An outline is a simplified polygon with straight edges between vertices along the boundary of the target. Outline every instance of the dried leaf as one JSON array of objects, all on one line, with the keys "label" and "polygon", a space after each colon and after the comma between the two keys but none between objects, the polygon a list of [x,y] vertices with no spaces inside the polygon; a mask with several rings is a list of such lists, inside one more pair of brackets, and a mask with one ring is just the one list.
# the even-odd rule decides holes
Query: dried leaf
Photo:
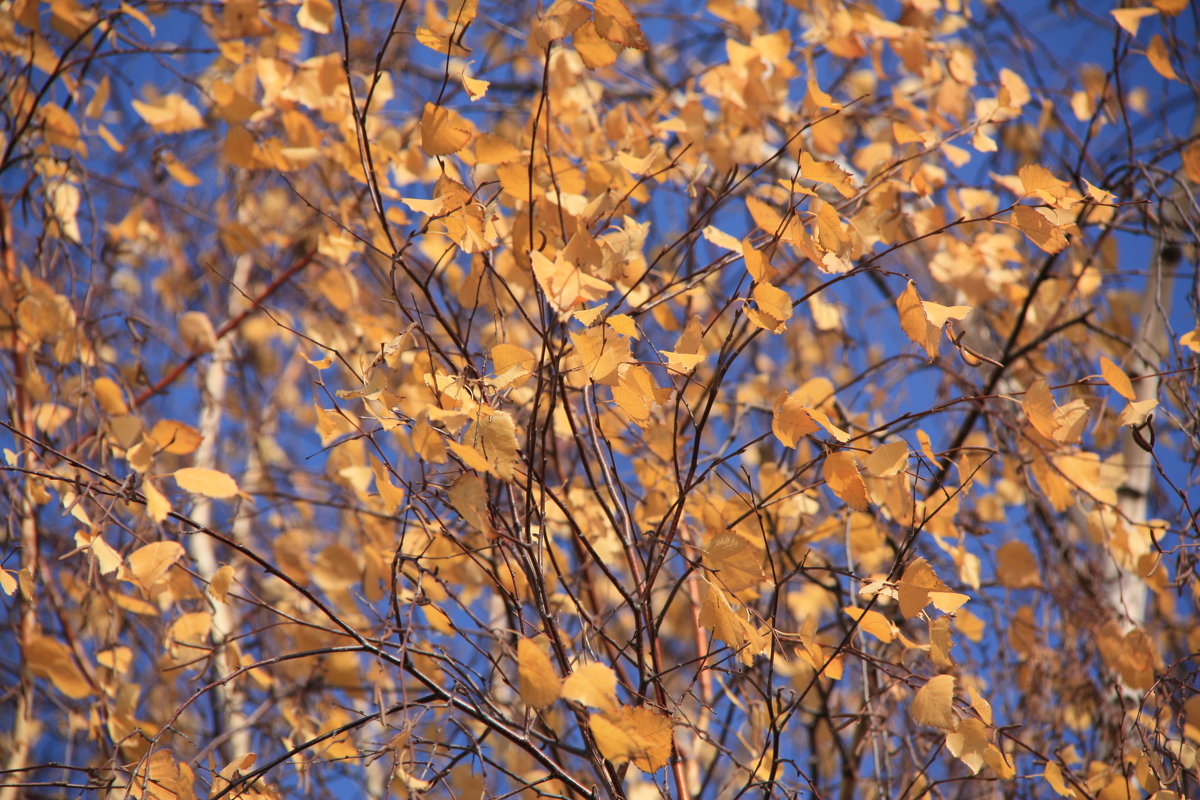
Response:
[{"label": "dried leaf", "polygon": [[523,638],[518,641],[518,687],[520,695],[528,706],[539,709],[550,706],[559,698],[561,691],[561,681],[548,656],[533,640]]}]

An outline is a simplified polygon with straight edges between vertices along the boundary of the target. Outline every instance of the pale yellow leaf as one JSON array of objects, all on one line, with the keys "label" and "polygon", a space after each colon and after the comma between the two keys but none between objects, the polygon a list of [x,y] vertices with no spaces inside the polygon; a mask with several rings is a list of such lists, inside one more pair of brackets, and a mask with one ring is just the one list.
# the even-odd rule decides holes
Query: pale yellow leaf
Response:
[{"label": "pale yellow leaf", "polygon": [[1136,393],[1131,381],[1124,371],[1110,359],[1103,356],[1100,360],[1101,366],[1101,372],[1104,379],[1115,391],[1127,400],[1132,401],[1136,400]]},{"label": "pale yellow leaf", "polygon": [[616,689],[617,679],[614,671],[606,665],[598,663],[589,663],[581,666],[570,674],[563,682],[561,692],[563,698],[606,711],[616,711],[618,704]]},{"label": "pale yellow leaf", "polygon": [[235,497],[239,494],[239,487],[234,478],[223,472],[213,469],[193,467],[176,470],[173,476],[179,487],[185,491],[217,499],[227,499]]}]

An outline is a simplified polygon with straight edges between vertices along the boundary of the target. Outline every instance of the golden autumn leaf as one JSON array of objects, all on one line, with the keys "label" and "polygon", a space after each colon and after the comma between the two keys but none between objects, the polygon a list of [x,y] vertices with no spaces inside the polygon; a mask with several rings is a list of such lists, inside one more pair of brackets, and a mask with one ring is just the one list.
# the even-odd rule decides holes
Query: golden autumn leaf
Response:
[{"label": "golden autumn leaf", "polygon": [[139,548],[125,557],[129,575],[146,591],[156,584],[176,562],[183,558],[185,554],[183,547],[177,542],[171,541],[151,542]]},{"label": "golden autumn leaf", "polygon": [[848,606],[841,610],[858,623],[858,629],[870,634],[881,641],[886,643],[894,640],[898,632],[897,627],[883,615],[877,611]]},{"label": "golden autumn leaf", "polygon": [[297,23],[300,27],[318,34],[326,34],[330,33],[336,18],[334,6],[331,0],[304,0],[297,12]]},{"label": "golden autumn leaf", "polygon": [[238,496],[240,491],[236,479],[223,472],[207,468],[190,467],[177,470],[173,473],[174,479],[179,487],[185,491],[217,499],[228,499]]},{"label": "golden autumn leaf", "polygon": [[902,471],[906,466],[910,453],[907,443],[900,440],[880,445],[864,460],[864,465],[871,474],[877,477],[889,477]]},{"label": "golden autumn leaf", "polygon": [[752,296],[757,308],[746,308],[747,315],[755,325],[772,333],[782,333],[786,328],[786,321],[791,318],[793,311],[791,297],[785,292],[769,283],[759,282],[752,291]]},{"label": "golden autumn leaf", "polygon": [[970,769],[972,774],[978,773],[983,766],[989,738],[987,729],[983,722],[973,718],[968,717],[961,720],[957,729],[948,733],[946,739],[947,748],[953,756],[959,759]]},{"label": "golden autumn leaf", "polygon": [[596,30],[601,37],[622,46],[643,50],[649,46],[640,26],[622,0],[595,0],[593,5],[594,19]]},{"label": "golden autumn leaf", "polygon": [[1146,57],[1153,68],[1160,76],[1169,80],[1181,81],[1173,66],[1165,42],[1160,34],[1155,34],[1151,39],[1146,51]]},{"label": "golden autumn leaf", "polygon": [[71,698],[80,699],[90,696],[94,691],[86,676],[79,668],[75,655],[67,645],[55,638],[43,635],[35,635],[22,649],[23,659],[35,676],[49,679],[58,691]]},{"label": "golden autumn leaf", "polygon": [[1102,357],[1100,361],[1101,365],[1101,373],[1105,381],[1119,394],[1128,401],[1136,401],[1136,393],[1130,379],[1123,370],[1107,357]]},{"label": "golden autumn leaf", "polygon": [[955,677],[951,675],[939,675],[926,682],[915,694],[910,706],[911,717],[919,724],[954,732],[959,726],[959,718],[953,708]]},{"label": "golden autumn leaf", "polygon": [[869,507],[870,499],[866,485],[859,472],[853,455],[847,451],[840,451],[826,455],[824,470],[824,477],[829,488],[850,507],[858,511],[864,511]]},{"label": "golden autumn leaf", "polygon": [[430,103],[426,103],[420,121],[421,147],[427,155],[438,156],[449,155],[457,152],[466,146],[472,138],[472,127],[469,122],[456,112],[450,109]]},{"label": "golden autumn leaf", "polygon": [[729,532],[720,532],[710,537],[705,543],[703,560],[705,565],[713,574],[712,580],[726,590],[735,594],[744,590],[755,587],[764,579],[761,551],[737,534]]},{"label": "golden autumn leaf", "polygon": [[149,438],[153,440],[157,449],[176,455],[187,455],[193,453],[201,444],[203,437],[197,429],[185,423],[175,420],[158,420],[150,431]]},{"label": "golden autumn leaf", "polygon": [[210,580],[209,587],[209,593],[218,601],[222,603],[227,602],[227,596],[235,576],[234,568],[226,563],[217,569]]},{"label": "golden autumn leaf", "polygon": [[673,735],[674,722],[669,716],[649,708],[621,706],[617,711],[600,714],[592,714],[589,719],[589,727],[603,756],[615,764],[632,763],[645,773],[653,773],[666,766],[672,754],[674,742]]},{"label": "golden autumn leaf", "polygon": [[180,94],[174,93],[144,101],[132,100],[131,105],[144,121],[161,133],[168,134],[181,133],[199,129],[204,126],[204,120],[198,109]]},{"label": "golden autumn leaf", "polygon": [[487,488],[484,479],[474,473],[463,473],[451,484],[447,492],[451,505],[471,527],[484,533],[490,540],[494,535],[487,506],[488,500]]},{"label": "golden autumn leaf", "polygon": [[1003,585],[1011,589],[1035,588],[1041,585],[1038,564],[1028,546],[1018,540],[1013,540],[1006,543],[996,551],[997,568],[996,573],[997,580]]},{"label": "golden autumn leaf", "polygon": [[1023,233],[1036,245],[1045,252],[1053,254],[1061,251],[1066,247],[1067,241],[1064,231],[1040,209],[1025,205],[1018,205],[1012,210],[1012,224]]},{"label": "golden autumn leaf", "polygon": [[591,663],[580,666],[564,679],[561,690],[562,697],[584,705],[610,712],[617,710],[618,704],[616,692],[617,679],[614,671],[606,665],[598,663]]},{"label": "golden autumn leaf", "polygon": [[523,638],[518,641],[518,689],[522,698],[529,707],[540,709],[550,706],[561,696],[561,681],[548,656],[533,640]]}]

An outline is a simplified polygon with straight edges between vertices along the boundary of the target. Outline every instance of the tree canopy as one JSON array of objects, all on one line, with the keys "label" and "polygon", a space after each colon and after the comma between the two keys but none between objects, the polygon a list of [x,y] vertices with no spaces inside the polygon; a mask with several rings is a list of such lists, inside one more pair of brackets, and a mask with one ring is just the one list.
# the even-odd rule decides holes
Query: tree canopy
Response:
[{"label": "tree canopy", "polygon": [[1197,797],[1200,401],[1197,246],[1200,241],[1200,10],[1187,0],[1001,2],[997,0],[698,0],[150,1],[6,0],[0,4],[0,365],[4,400],[0,559],[0,797],[594,799],[1142,797]]}]

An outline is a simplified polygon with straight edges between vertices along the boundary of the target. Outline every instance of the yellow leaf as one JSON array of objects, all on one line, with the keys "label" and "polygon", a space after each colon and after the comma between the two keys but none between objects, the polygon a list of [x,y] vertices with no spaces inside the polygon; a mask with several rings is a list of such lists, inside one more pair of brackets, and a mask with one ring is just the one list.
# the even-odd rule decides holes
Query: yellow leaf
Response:
[{"label": "yellow leaf", "polygon": [[1047,383],[1044,379],[1038,377],[1026,392],[1022,404],[1023,410],[1034,429],[1047,438],[1053,438],[1055,432],[1058,428],[1057,408]]},{"label": "yellow leaf", "polygon": [[1057,794],[1062,797],[1073,798],[1076,796],[1076,791],[1067,781],[1064,776],[1060,767],[1054,762],[1047,762],[1044,770],[1043,777],[1053,790]]},{"label": "yellow leaf", "polygon": [[953,708],[955,677],[951,675],[939,675],[931,679],[918,690],[911,703],[910,712],[916,723],[950,731],[957,730],[960,721]]},{"label": "yellow leaf", "polygon": [[895,441],[878,446],[864,461],[864,465],[871,474],[877,477],[888,477],[897,474],[905,468],[909,454],[908,444],[903,441]]},{"label": "yellow leaf", "polygon": [[753,587],[757,587],[764,577],[761,553],[742,537],[734,533],[720,532],[708,539],[703,550],[704,565],[714,573],[713,581],[733,594]]},{"label": "yellow leaf", "polygon": [[750,622],[734,611],[724,591],[717,587],[706,582],[706,592],[703,599],[698,620],[702,627],[712,629],[714,638],[723,642],[738,653],[742,661],[747,665],[753,664],[753,658],[765,649],[767,641]]},{"label": "yellow leaf", "polygon": [[1006,543],[996,553],[997,564],[996,579],[1005,587],[1014,589],[1035,588],[1041,585],[1038,564],[1030,549],[1022,541],[1014,540]]},{"label": "yellow leaf", "polygon": [[589,20],[574,31],[573,45],[587,68],[594,70],[609,66],[616,62],[621,50],[620,46],[602,37],[593,22]]},{"label": "yellow leaf", "polygon": [[540,287],[553,307],[560,312],[568,312],[581,304],[588,304],[602,299],[612,291],[613,286],[604,280],[592,276],[565,259],[561,252],[552,263],[541,251],[535,251],[530,255],[534,273]]},{"label": "yellow leaf", "polygon": [[1111,10],[1110,12],[1119,26],[1132,36],[1136,37],[1140,25],[1140,21],[1144,18],[1156,14],[1155,8],[1124,8]]},{"label": "yellow leaf", "polygon": [[213,350],[217,342],[217,335],[211,321],[203,312],[194,311],[182,314],[179,319],[178,328],[180,338],[185,347],[194,353],[207,353]]},{"label": "yellow leaf", "polygon": [[78,667],[71,649],[63,642],[48,636],[36,635],[22,649],[22,656],[32,673],[38,677],[49,679],[58,690],[70,698],[81,699],[93,694],[93,690],[85,675]]},{"label": "yellow leaf", "polygon": [[227,564],[221,566],[213,575],[209,584],[209,593],[219,602],[226,603],[228,593],[235,575],[233,567]]},{"label": "yellow leaf", "polygon": [[403,504],[405,497],[405,490],[392,482],[391,475],[384,463],[372,454],[368,454],[368,460],[375,477],[376,490],[388,513],[393,513]]},{"label": "yellow leaf", "polygon": [[300,27],[318,34],[327,34],[331,32],[335,18],[334,7],[330,0],[304,0],[297,14],[297,22]]},{"label": "yellow leaf", "polygon": [[425,153],[431,156],[449,155],[462,149],[471,140],[472,130],[470,124],[462,116],[450,109],[426,102],[420,122],[421,146]]},{"label": "yellow leaf", "polygon": [[1143,424],[1147,417],[1152,410],[1157,407],[1159,401],[1155,398],[1149,398],[1145,400],[1130,402],[1118,417],[1118,426],[1135,426]]},{"label": "yellow leaf", "polygon": [[217,499],[229,499],[238,495],[239,489],[235,479],[221,471],[205,468],[190,467],[176,470],[173,476],[179,487],[185,491]]},{"label": "yellow leaf", "polygon": [[614,712],[590,715],[589,725],[598,746],[605,758],[617,765],[632,761],[642,772],[653,773],[667,765],[673,750],[673,721],[669,716],[645,707],[622,707]]},{"label": "yellow leaf", "polygon": [[1066,247],[1067,241],[1064,232],[1037,208],[1025,205],[1018,205],[1013,210],[1011,222],[1043,251],[1053,254],[1061,251]]},{"label": "yellow leaf", "polygon": [[606,711],[616,711],[618,704],[616,689],[617,678],[613,670],[607,666],[599,663],[583,664],[563,681],[561,694],[563,698]]},{"label": "yellow leaf", "polygon": [[518,686],[520,695],[528,706],[538,709],[550,706],[559,698],[561,691],[561,682],[547,654],[535,643],[531,639],[523,638],[518,641]]},{"label": "yellow leaf", "polygon": [[128,407],[124,400],[122,392],[116,382],[106,377],[99,377],[92,383],[92,390],[102,410],[108,415],[123,415],[128,413]]},{"label": "yellow leaf", "polygon": [[202,442],[203,437],[197,429],[183,422],[174,420],[159,420],[150,431],[149,438],[153,440],[156,449],[176,455],[187,455],[195,451]]},{"label": "yellow leaf", "polygon": [[516,424],[511,414],[505,411],[493,411],[478,418],[473,426],[474,444],[486,457],[490,465],[489,472],[504,480],[509,480],[513,478],[519,444],[517,438]]},{"label": "yellow leaf", "polygon": [[913,617],[930,602],[930,593],[934,591],[948,591],[949,587],[940,581],[924,558],[916,558],[906,568],[897,585],[901,615],[906,618]]},{"label": "yellow leaf", "polygon": [[121,565],[122,560],[119,554],[103,539],[102,535],[98,533],[93,536],[81,530],[76,533],[74,538],[77,546],[91,554],[96,560],[96,564],[101,574],[109,574],[116,571]]},{"label": "yellow leaf", "polygon": [[175,563],[185,556],[184,548],[179,543],[172,541],[161,541],[148,544],[129,554],[126,559],[129,574],[147,592],[160,580]]},{"label": "yellow leaf", "polygon": [[201,183],[201,179],[196,175],[172,153],[168,151],[162,153],[161,157],[162,163],[172,178],[186,188],[191,188],[197,186]]},{"label": "yellow leaf", "polygon": [[1182,335],[1179,340],[1179,346],[1186,347],[1194,352],[1200,353],[1200,326],[1191,331]]},{"label": "yellow leaf", "polygon": [[1004,754],[993,744],[989,743],[985,751],[984,758],[985,763],[989,767],[1000,777],[1007,780],[1015,777],[1015,768],[1005,754]]},{"label": "yellow leaf", "polygon": [[866,486],[856,466],[853,455],[845,450],[827,455],[824,467],[824,476],[827,484],[832,491],[852,508],[859,511],[864,511],[868,508],[869,500]]},{"label": "yellow leaf", "polygon": [[1152,38],[1146,52],[1146,56],[1154,70],[1163,77],[1170,80],[1181,81],[1170,61],[1170,57],[1163,39],[1161,35],[1155,34]]},{"label": "yellow leaf", "polygon": [[616,314],[609,317],[605,320],[607,324],[620,334],[631,337],[635,340],[639,338],[637,325],[633,318],[624,314]]},{"label": "yellow leaf", "polygon": [[747,312],[751,320],[758,326],[774,333],[781,333],[786,327],[786,321],[792,316],[793,308],[790,296],[784,291],[768,283],[760,282],[753,289],[752,296],[757,306],[757,311],[749,308]]},{"label": "yellow leaf", "polygon": [[180,94],[174,93],[145,102],[134,99],[131,103],[135,110],[145,121],[159,132],[166,134],[180,133],[199,129],[204,126],[203,117],[195,107]]},{"label": "yellow leaf", "polygon": [[472,473],[463,473],[452,483],[447,492],[452,507],[471,527],[482,532],[490,539],[494,537],[495,532],[490,520],[490,513],[487,506],[488,496],[484,479]]},{"label": "yellow leaf", "polygon": [[521,383],[531,375],[537,364],[537,359],[532,352],[522,347],[507,343],[501,343],[494,346],[491,352],[497,387],[504,387]]},{"label": "yellow leaf", "polygon": [[596,0],[593,7],[596,30],[603,38],[626,47],[644,50],[648,49],[648,43],[639,24],[621,0]]},{"label": "yellow leaf", "polygon": [[950,630],[950,618],[944,616],[929,619],[929,657],[933,664],[940,669],[948,669],[953,667],[954,663],[950,655],[950,650],[954,647]]},{"label": "yellow leaf", "polygon": [[704,239],[719,247],[735,253],[742,253],[743,249],[742,243],[735,237],[725,232],[714,226],[710,225],[701,230],[701,234]]},{"label": "yellow leaf", "polygon": [[1121,368],[1107,357],[1102,357],[1100,361],[1101,365],[1101,372],[1104,379],[1115,391],[1127,400],[1132,401],[1136,400],[1136,395],[1131,381]]},{"label": "yellow leaf", "polygon": [[809,398],[801,392],[789,393],[785,392],[774,402],[772,423],[772,432],[786,447],[795,448],[801,437],[811,434],[819,430],[820,426],[810,414],[807,405]]},{"label": "yellow leaf", "polygon": [[17,579],[14,577],[15,573],[5,569],[0,569],[0,588],[7,596],[12,596],[17,589],[18,585]]},{"label": "yellow leaf", "polygon": [[902,330],[912,341],[922,347],[931,361],[936,356],[940,335],[940,329],[931,323],[926,313],[924,305],[916,289],[914,282],[910,280],[905,289],[897,299],[896,305]]},{"label": "yellow leaf", "polygon": [[1185,147],[1181,154],[1182,165],[1184,173],[1188,180],[1194,183],[1200,183],[1200,140],[1192,142]]},{"label": "yellow leaf", "polygon": [[897,632],[897,627],[877,611],[848,606],[843,608],[843,612],[858,622],[858,628],[883,642],[890,642],[894,640]]},{"label": "yellow leaf", "polygon": [[483,98],[486,94],[490,86],[490,82],[488,81],[468,76],[465,69],[461,75],[461,81],[468,94],[469,99],[473,102]]},{"label": "yellow leaf", "polygon": [[951,754],[962,761],[971,770],[972,774],[978,773],[984,764],[985,755],[988,745],[988,732],[986,726],[977,719],[967,717],[961,721],[957,730],[947,734],[946,741],[947,748]]},{"label": "yellow leaf", "polygon": [[631,360],[629,339],[619,336],[601,325],[578,332],[571,332],[570,336],[589,380],[595,383],[612,386],[618,384],[618,371],[621,366]]}]

